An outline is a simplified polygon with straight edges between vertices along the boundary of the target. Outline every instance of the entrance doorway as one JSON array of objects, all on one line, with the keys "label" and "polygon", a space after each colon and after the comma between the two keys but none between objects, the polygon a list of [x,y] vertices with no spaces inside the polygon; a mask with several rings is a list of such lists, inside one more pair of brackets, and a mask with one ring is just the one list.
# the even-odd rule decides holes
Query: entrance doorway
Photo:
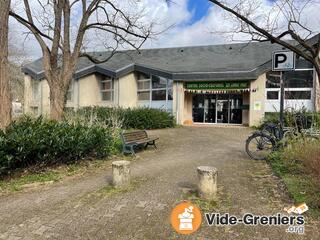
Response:
[{"label": "entrance doorway", "polygon": [[242,124],[242,107],[243,99],[241,94],[193,94],[193,108],[192,112],[193,118],[193,122],[198,123],[213,123],[236,124]]}]

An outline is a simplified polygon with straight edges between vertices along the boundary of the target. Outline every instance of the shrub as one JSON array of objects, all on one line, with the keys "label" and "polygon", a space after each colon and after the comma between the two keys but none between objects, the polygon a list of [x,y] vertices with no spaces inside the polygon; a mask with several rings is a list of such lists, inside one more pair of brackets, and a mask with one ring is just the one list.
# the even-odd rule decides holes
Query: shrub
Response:
[{"label": "shrub", "polygon": [[[303,127],[306,128],[315,127],[320,128],[320,112],[315,113],[313,112],[309,112],[304,109],[300,110],[294,110],[288,111],[288,110],[284,112],[284,120],[285,126],[292,127],[294,127],[298,125],[297,121],[296,116],[299,115],[303,116]],[[267,123],[273,123],[278,124],[279,122],[279,113],[277,112],[268,112],[270,113],[266,113],[264,118],[262,119],[261,123],[260,128],[264,126]]]},{"label": "shrub", "polygon": [[301,139],[297,141],[291,142],[288,146],[273,153],[269,156],[268,161],[275,173],[282,178],[287,188],[289,193],[296,203],[305,202],[311,208],[311,212],[320,216],[320,177],[320,149],[319,147],[320,141],[308,141],[305,139]]},{"label": "shrub", "polygon": [[96,123],[101,124],[107,127],[112,129],[116,128],[131,129],[154,129],[167,128],[174,127],[174,117],[169,113],[165,111],[157,109],[147,108],[132,108],[132,109],[101,107],[86,107],[78,110],[74,112],[69,112],[68,116],[72,115],[73,118],[80,119],[88,123]]},{"label": "shrub", "polygon": [[123,119],[124,123],[124,127],[128,129],[132,128],[137,129],[157,129],[173,127],[174,125],[174,120],[173,116],[169,113],[168,112],[156,109],[146,108],[138,108],[134,109],[125,109]]},{"label": "shrub", "polygon": [[92,156],[101,157],[106,155],[108,151],[108,147],[111,140],[110,135],[107,130],[99,126],[94,125],[90,126],[86,126],[79,124],[71,124],[67,122],[59,122],[51,120],[46,120],[42,118],[33,119],[29,117],[24,117],[14,122],[7,128],[5,132],[0,132],[0,174],[12,169],[21,168],[34,165],[38,165],[45,166],[58,163],[65,163],[77,160],[84,157]]},{"label": "shrub", "polygon": [[320,141],[316,141],[316,140],[311,141],[306,139],[302,139],[299,141],[293,142],[291,145],[284,150],[284,160],[288,162],[289,161],[294,161],[300,163],[298,164],[302,164],[307,174],[309,174],[315,178],[320,184]]}]

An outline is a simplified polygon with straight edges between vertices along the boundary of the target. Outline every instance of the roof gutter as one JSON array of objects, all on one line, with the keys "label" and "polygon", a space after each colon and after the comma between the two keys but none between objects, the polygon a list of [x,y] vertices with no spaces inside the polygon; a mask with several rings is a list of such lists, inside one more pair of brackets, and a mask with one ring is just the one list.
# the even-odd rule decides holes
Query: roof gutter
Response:
[{"label": "roof gutter", "polygon": [[[187,81],[194,80],[231,80],[235,79],[240,80],[253,80],[257,78],[264,70],[269,68],[270,62],[269,60],[268,62],[250,70],[221,71],[195,72],[171,72],[164,70],[140,64],[130,64],[115,71],[108,68],[102,65],[96,65],[94,64],[77,71],[74,74],[74,78],[78,79],[94,73],[98,73],[115,78],[119,78],[131,72],[138,71],[150,74],[156,75],[174,80],[183,80]],[[25,73],[31,75],[35,79],[39,80],[44,78],[44,71],[36,72],[30,67],[25,67],[21,69]]]}]

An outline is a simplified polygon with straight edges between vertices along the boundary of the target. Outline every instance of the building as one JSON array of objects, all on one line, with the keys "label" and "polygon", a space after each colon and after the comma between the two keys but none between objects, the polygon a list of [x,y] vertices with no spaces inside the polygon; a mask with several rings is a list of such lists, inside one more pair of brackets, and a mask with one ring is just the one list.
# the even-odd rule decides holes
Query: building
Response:
[{"label": "building", "polygon": [[[248,43],[156,49],[145,49],[138,51],[124,51],[113,56],[107,63],[95,64],[84,58],[80,59],[71,85],[67,97],[67,107],[77,108],[87,106],[95,106],[146,107],[159,108],[173,113],[178,124],[202,124],[206,123],[217,124],[230,124],[257,125],[266,112],[279,111],[279,87],[277,73],[271,72],[271,61],[272,53],[283,48],[275,43]],[[316,109],[316,83],[315,74],[311,65],[302,59],[296,58],[296,71],[284,73],[286,81],[285,100],[286,107],[305,108],[312,110]],[[24,108],[25,112],[32,112],[36,114],[46,114],[50,111],[49,96],[49,87],[44,77],[41,58],[23,68],[25,75]],[[111,53],[105,52],[95,52],[95,57],[103,59]]]}]

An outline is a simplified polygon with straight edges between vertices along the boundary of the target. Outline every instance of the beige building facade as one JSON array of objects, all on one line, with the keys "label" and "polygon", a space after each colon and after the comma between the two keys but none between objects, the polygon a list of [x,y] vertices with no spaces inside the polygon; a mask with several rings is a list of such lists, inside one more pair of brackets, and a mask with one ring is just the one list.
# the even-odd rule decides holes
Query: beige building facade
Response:
[{"label": "beige building facade", "polygon": [[[213,124],[244,125],[257,126],[266,114],[279,111],[280,98],[279,73],[271,71],[270,57],[275,47],[270,45],[257,44],[251,45],[239,55],[239,49],[243,49],[242,44],[218,45],[210,46],[143,50],[138,54],[133,51],[128,51],[126,55],[130,55],[130,58],[121,57],[114,59],[103,65],[93,65],[85,66],[77,71],[68,91],[66,107],[76,109],[89,106],[122,107],[126,108],[147,107],[160,109],[172,113],[175,117],[178,124],[186,125],[195,124]],[[285,107],[297,109],[305,108],[310,111],[316,109],[319,101],[317,83],[312,67],[304,61],[298,60],[296,70],[282,75],[285,79]],[[25,75],[24,112],[39,115],[48,115],[50,111],[49,87],[43,73],[40,59],[24,68]]]}]

